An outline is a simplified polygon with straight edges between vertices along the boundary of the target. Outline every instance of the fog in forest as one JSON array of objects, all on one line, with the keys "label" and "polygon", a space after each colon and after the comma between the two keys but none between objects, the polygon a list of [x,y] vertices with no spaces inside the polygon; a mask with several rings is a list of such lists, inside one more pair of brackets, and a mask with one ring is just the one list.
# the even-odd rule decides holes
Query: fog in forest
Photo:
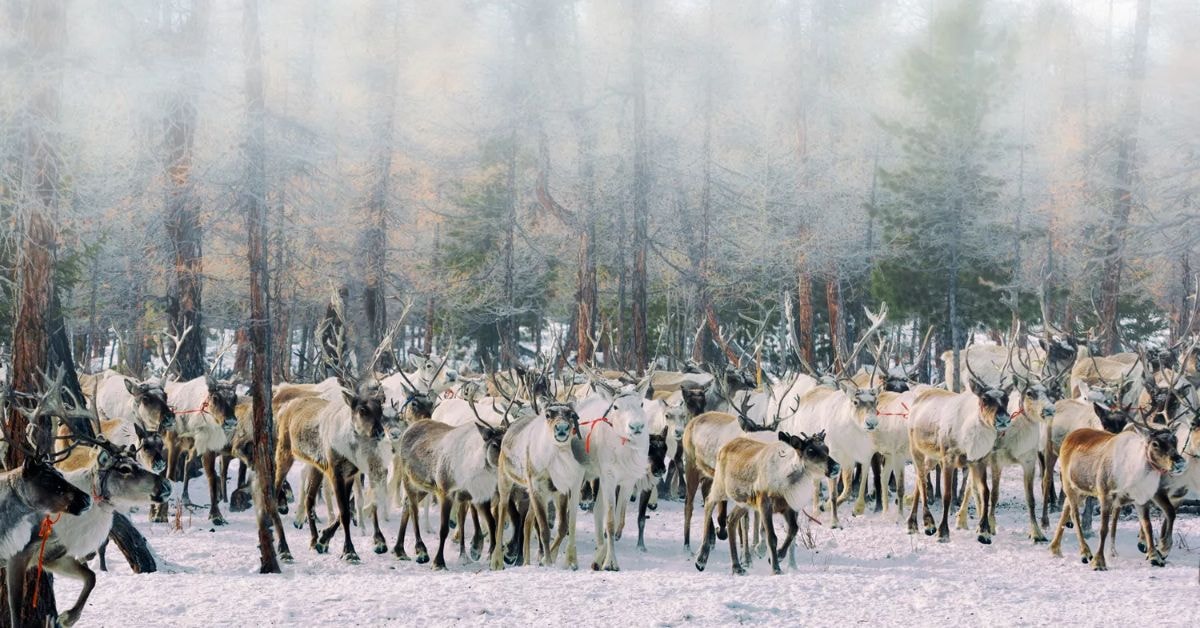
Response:
[{"label": "fog in forest", "polygon": [[930,325],[936,352],[985,332],[1000,340],[1018,321],[1037,328],[1044,317],[1108,352],[1183,338],[1195,284],[1200,220],[1194,197],[1200,181],[1200,4],[1192,0],[407,0],[266,2],[222,0],[4,1],[0,23],[0,356],[11,353],[23,257],[43,219],[52,230],[53,286],[77,364],[142,371],[166,332],[198,324],[195,357],[219,344],[216,329],[245,332],[251,315],[248,237],[261,226],[276,380],[315,378],[312,335],[333,292],[342,291],[353,341],[368,351],[404,316],[395,344],[415,350],[460,350],[492,367],[530,360],[535,352],[632,370],[758,354],[778,371],[793,365],[794,353],[819,366],[833,362],[832,343],[852,344],[871,310],[888,303],[890,335],[911,353]]}]

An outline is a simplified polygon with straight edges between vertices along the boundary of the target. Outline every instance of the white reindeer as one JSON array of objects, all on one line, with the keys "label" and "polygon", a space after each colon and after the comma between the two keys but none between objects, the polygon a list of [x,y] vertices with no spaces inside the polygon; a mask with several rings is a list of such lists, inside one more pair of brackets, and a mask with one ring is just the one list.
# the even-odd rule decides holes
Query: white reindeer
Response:
[{"label": "white reindeer", "polygon": [[646,476],[648,467],[649,437],[642,402],[649,379],[639,387],[628,386],[618,391],[605,392],[579,403],[576,410],[584,444],[586,467],[585,481],[598,480],[598,488],[593,513],[595,519],[597,551],[592,564],[593,570],[619,571],[619,565],[615,552],[615,543],[624,520],[625,507],[639,482]]},{"label": "white reindeer", "polygon": [[[536,415],[519,419],[511,424],[503,439],[497,471],[498,479],[496,510],[496,544],[491,556],[491,569],[502,570],[504,563],[503,531],[508,518],[513,515],[513,545],[520,546],[518,541],[523,533],[527,542],[531,532],[536,527],[543,565],[552,565],[555,561],[558,545],[550,546],[547,503],[559,494],[566,496],[566,523],[560,534],[566,534],[566,557],[568,568],[578,568],[575,533],[575,523],[581,485],[586,471],[574,452],[574,446],[584,447],[579,438],[579,419],[574,409],[568,404],[551,404]],[[527,524],[528,515],[520,516],[520,500],[526,500],[533,519]],[[519,553],[527,563],[530,558],[530,549],[525,541],[525,550]]]}]

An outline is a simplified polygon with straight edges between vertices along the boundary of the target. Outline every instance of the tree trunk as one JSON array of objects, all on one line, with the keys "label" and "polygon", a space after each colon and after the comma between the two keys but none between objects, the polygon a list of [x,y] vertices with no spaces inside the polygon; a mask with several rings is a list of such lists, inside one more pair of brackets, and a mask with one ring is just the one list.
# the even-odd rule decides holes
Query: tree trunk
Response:
[{"label": "tree trunk", "polygon": [[[25,13],[22,19],[14,19],[21,27],[22,48],[28,56],[25,76],[28,99],[21,117],[21,201],[17,208],[20,239],[16,267],[16,286],[12,349],[12,389],[35,394],[43,388],[42,375],[53,365],[74,371],[69,352],[57,356],[61,363],[51,363],[48,328],[56,290],[54,268],[57,237],[56,224],[61,198],[62,177],[57,139],[61,102],[60,86],[62,82],[66,36],[66,8],[64,0],[42,0],[10,8]],[[38,587],[38,605],[24,604],[17,612],[21,626],[41,626],[57,616],[52,578],[48,572],[43,573],[39,581],[36,570],[31,570],[23,580],[27,597]],[[44,452],[52,451],[54,442],[48,417],[33,436],[35,447]],[[27,419],[13,406],[8,411],[8,427],[11,434],[27,434]],[[23,463],[23,451],[17,447],[8,447],[6,458],[7,468],[15,468]],[[0,579],[0,615],[6,622],[9,615],[4,580]]]},{"label": "tree trunk", "polygon": [[1100,289],[1100,303],[1101,349],[1108,353],[1117,352],[1120,346],[1119,317],[1118,307],[1124,263],[1124,251],[1132,207],[1137,165],[1136,151],[1138,126],[1140,122],[1142,87],[1145,74],[1151,0],[1138,0],[1134,36],[1134,48],[1128,76],[1128,92],[1118,123],[1116,169],[1111,197],[1111,212],[1103,246],[1104,258]]},{"label": "tree trunk", "polygon": [[[253,353],[251,396],[252,400],[253,460],[258,494],[255,498],[260,556],[260,573],[280,573],[271,524],[277,513],[276,496],[274,490],[274,431],[271,404],[271,342],[267,238],[267,220],[265,214],[266,181],[265,164],[265,107],[263,91],[263,66],[259,29],[257,0],[244,0],[243,41],[246,68],[245,83],[249,130],[245,147],[246,153],[247,180],[242,192],[242,202],[246,212],[251,313],[249,326]],[[284,529],[277,525],[274,533],[283,539]]]},{"label": "tree trunk", "polygon": [[836,373],[851,368],[851,365],[841,363],[845,352],[845,322],[843,317],[842,298],[839,277],[835,270],[826,283],[826,298],[830,330],[831,362]]},{"label": "tree trunk", "polygon": [[813,308],[812,277],[804,268],[804,262],[801,261],[801,269],[798,273],[798,291],[797,336],[801,357],[810,365],[814,365],[813,344],[814,312]]},{"label": "tree trunk", "polygon": [[120,513],[114,513],[113,526],[109,535],[109,540],[115,544],[128,562],[132,571],[137,574],[157,572],[157,565],[154,554],[143,536],[126,516]]},{"label": "tree trunk", "polygon": [[[367,251],[373,252],[366,257],[364,299],[368,332],[366,336],[372,349],[380,344],[387,329],[386,297],[385,293],[387,237],[395,111],[397,97],[399,57],[398,50],[399,11],[392,7],[396,14],[393,18],[390,37],[375,37],[380,41],[391,44],[387,52],[379,51],[377,55],[382,85],[374,86],[379,100],[372,109],[373,119],[370,123],[373,139],[376,143],[374,162],[374,181],[371,187],[367,205],[367,231],[364,238]],[[387,0],[377,0],[374,5],[374,25],[382,31],[387,23],[388,4],[395,4]]]},{"label": "tree trunk", "polygon": [[633,200],[632,209],[633,227],[632,308],[632,358],[636,372],[640,376],[648,364],[648,354],[647,285],[649,161],[646,122],[646,93],[644,59],[644,26],[645,16],[643,0],[631,0],[633,9],[632,37],[633,41],[632,69],[634,154],[633,159]]},{"label": "tree trunk", "polygon": [[194,0],[186,10],[177,7],[164,13],[163,29],[171,32],[173,61],[183,68],[184,76],[175,77],[176,91],[167,98],[167,112],[163,119],[166,154],[164,163],[166,178],[164,223],[173,259],[174,281],[168,289],[170,303],[168,311],[175,334],[179,334],[189,327],[193,327],[176,350],[175,369],[183,381],[204,375],[207,371],[204,358],[205,332],[202,319],[202,285],[203,267],[202,230],[200,222],[200,202],[191,179],[196,121],[195,90],[189,75],[195,71],[203,57],[208,15],[208,0]]}]

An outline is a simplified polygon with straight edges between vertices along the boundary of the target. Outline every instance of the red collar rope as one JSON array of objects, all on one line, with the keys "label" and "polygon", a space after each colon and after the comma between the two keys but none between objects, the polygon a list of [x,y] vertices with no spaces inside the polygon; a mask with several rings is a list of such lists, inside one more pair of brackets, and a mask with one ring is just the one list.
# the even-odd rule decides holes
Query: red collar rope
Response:
[{"label": "red collar rope", "polygon": [[[596,419],[588,421],[581,421],[579,425],[585,425],[589,426],[588,432],[585,441],[585,453],[590,453],[590,440],[596,424],[602,422],[607,424],[611,427],[614,427],[612,422],[607,416],[603,416]],[[621,436],[622,445],[628,443],[629,439]]]},{"label": "red collar rope", "polygon": [[39,534],[41,541],[37,569],[37,577],[32,598],[32,606],[36,608],[39,595],[40,585],[44,563],[44,554],[47,541],[52,532],[53,525],[57,523],[61,517],[61,513],[58,513],[53,520],[47,514],[41,523]]},{"label": "red collar rope", "polygon": [[206,412],[210,402],[206,399],[202,405],[199,409],[191,410],[183,410],[183,411],[172,409],[172,410],[176,415],[185,414],[191,414],[202,413]]},{"label": "red collar rope", "polygon": [[443,398],[446,399],[451,399],[455,397],[455,393],[453,389],[447,389],[443,394]]},{"label": "red collar rope", "polygon": [[901,401],[900,405],[904,408],[904,412],[896,412],[882,413],[876,412],[877,416],[899,416],[903,418],[907,419],[909,415],[909,406],[905,403]]}]

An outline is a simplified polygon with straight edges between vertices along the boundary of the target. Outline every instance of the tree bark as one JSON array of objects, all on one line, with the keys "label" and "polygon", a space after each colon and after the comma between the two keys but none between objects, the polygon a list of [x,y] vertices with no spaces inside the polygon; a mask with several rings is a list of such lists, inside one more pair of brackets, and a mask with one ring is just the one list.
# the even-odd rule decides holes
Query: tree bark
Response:
[{"label": "tree bark", "polygon": [[[258,493],[255,499],[260,553],[260,573],[281,573],[272,532],[272,521],[277,518],[276,496],[274,490],[274,433],[271,403],[271,340],[269,292],[267,222],[265,214],[266,181],[265,164],[265,107],[263,91],[263,64],[259,29],[257,0],[244,0],[243,44],[246,61],[245,86],[249,125],[246,147],[247,180],[242,190],[242,200],[246,213],[251,314],[249,325],[253,355],[251,395],[252,399],[253,461]],[[274,532],[281,540],[285,531],[277,524]]]},{"label": "tree bark", "polygon": [[[20,238],[16,266],[16,287],[12,350],[12,389],[36,394],[43,386],[41,373],[56,365],[74,370],[69,350],[61,346],[57,356],[61,364],[51,362],[48,326],[52,316],[53,300],[56,290],[54,269],[57,237],[56,222],[61,199],[62,177],[58,141],[62,80],[66,42],[66,8],[64,0],[43,0],[14,6],[13,10],[25,13],[22,19],[14,20],[22,25],[22,48],[28,51],[28,64],[25,76],[29,98],[23,112],[20,136],[22,161],[20,184],[24,190],[17,211]],[[40,626],[57,616],[52,578],[47,571],[39,579],[36,570],[30,570],[23,582],[28,596],[38,586],[38,605],[23,604],[17,615],[21,625]],[[50,419],[46,418],[40,428],[33,432],[34,445],[41,451],[53,451]],[[13,406],[7,416],[9,434],[26,434],[28,420]],[[7,468],[15,468],[23,463],[23,451],[17,447],[8,447],[6,458]],[[9,618],[4,580],[0,579],[0,617]]]},{"label": "tree bark", "polygon": [[1128,77],[1128,92],[1118,123],[1116,169],[1111,197],[1112,208],[1103,246],[1103,267],[1100,284],[1100,306],[1101,348],[1108,353],[1117,352],[1120,346],[1119,319],[1119,301],[1124,262],[1124,250],[1132,208],[1137,165],[1137,135],[1141,112],[1142,84],[1145,76],[1151,0],[1138,0],[1134,34],[1134,46]]},{"label": "tree bark", "polygon": [[814,312],[813,307],[812,276],[805,270],[803,260],[800,264],[801,268],[798,273],[798,291],[797,337],[802,358],[810,365],[814,365],[813,345]]},{"label": "tree bark", "polygon": [[647,284],[649,161],[646,122],[646,92],[644,58],[644,26],[645,16],[643,0],[631,0],[633,9],[632,43],[633,121],[634,150],[633,159],[633,199],[632,210],[633,226],[632,308],[632,356],[636,373],[640,376],[648,364],[648,357]]},{"label": "tree bark", "polygon": [[835,372],[840,372],[852,366],[842,363],[842,357],[845,353],[845,322],[843,317],[842,298],[839,275],[835,271],[826,282],[826,299],[830,329],[831,363]]},{"label": "tree bark", "polygon": [[172,255],[174,278],[168,289],[170,304],[168,311],[175,334],[179,334],[189,327],[193,327],[176,350],[175,370],[184,381],[206,374],[204,348],[206,335],[202,319],[202,288],[203,268],[202,227],[200,223],[200,202],[192,183],[193,148],[197,117],[195,88],[189,75],[194,72],[203,56],[208,17],[208,0],[194,0],[186,10],[177,7],[163,13],[163,29],[170,32],[174,60],[183,70],[183,76],[176,76],[175,91],[167,99],[167,111],[163,119],[166,154],[164,163],[166,178],[164,206],[166,231]]},{"label": "tree bark", "polygon": [[113,525],[109,535],[109,540],[115,543],[128,562],[132,571],[137,574],[157,572],[157,565],[155,557],[146,540],[128,518],[123,514],[114,512]]}]

